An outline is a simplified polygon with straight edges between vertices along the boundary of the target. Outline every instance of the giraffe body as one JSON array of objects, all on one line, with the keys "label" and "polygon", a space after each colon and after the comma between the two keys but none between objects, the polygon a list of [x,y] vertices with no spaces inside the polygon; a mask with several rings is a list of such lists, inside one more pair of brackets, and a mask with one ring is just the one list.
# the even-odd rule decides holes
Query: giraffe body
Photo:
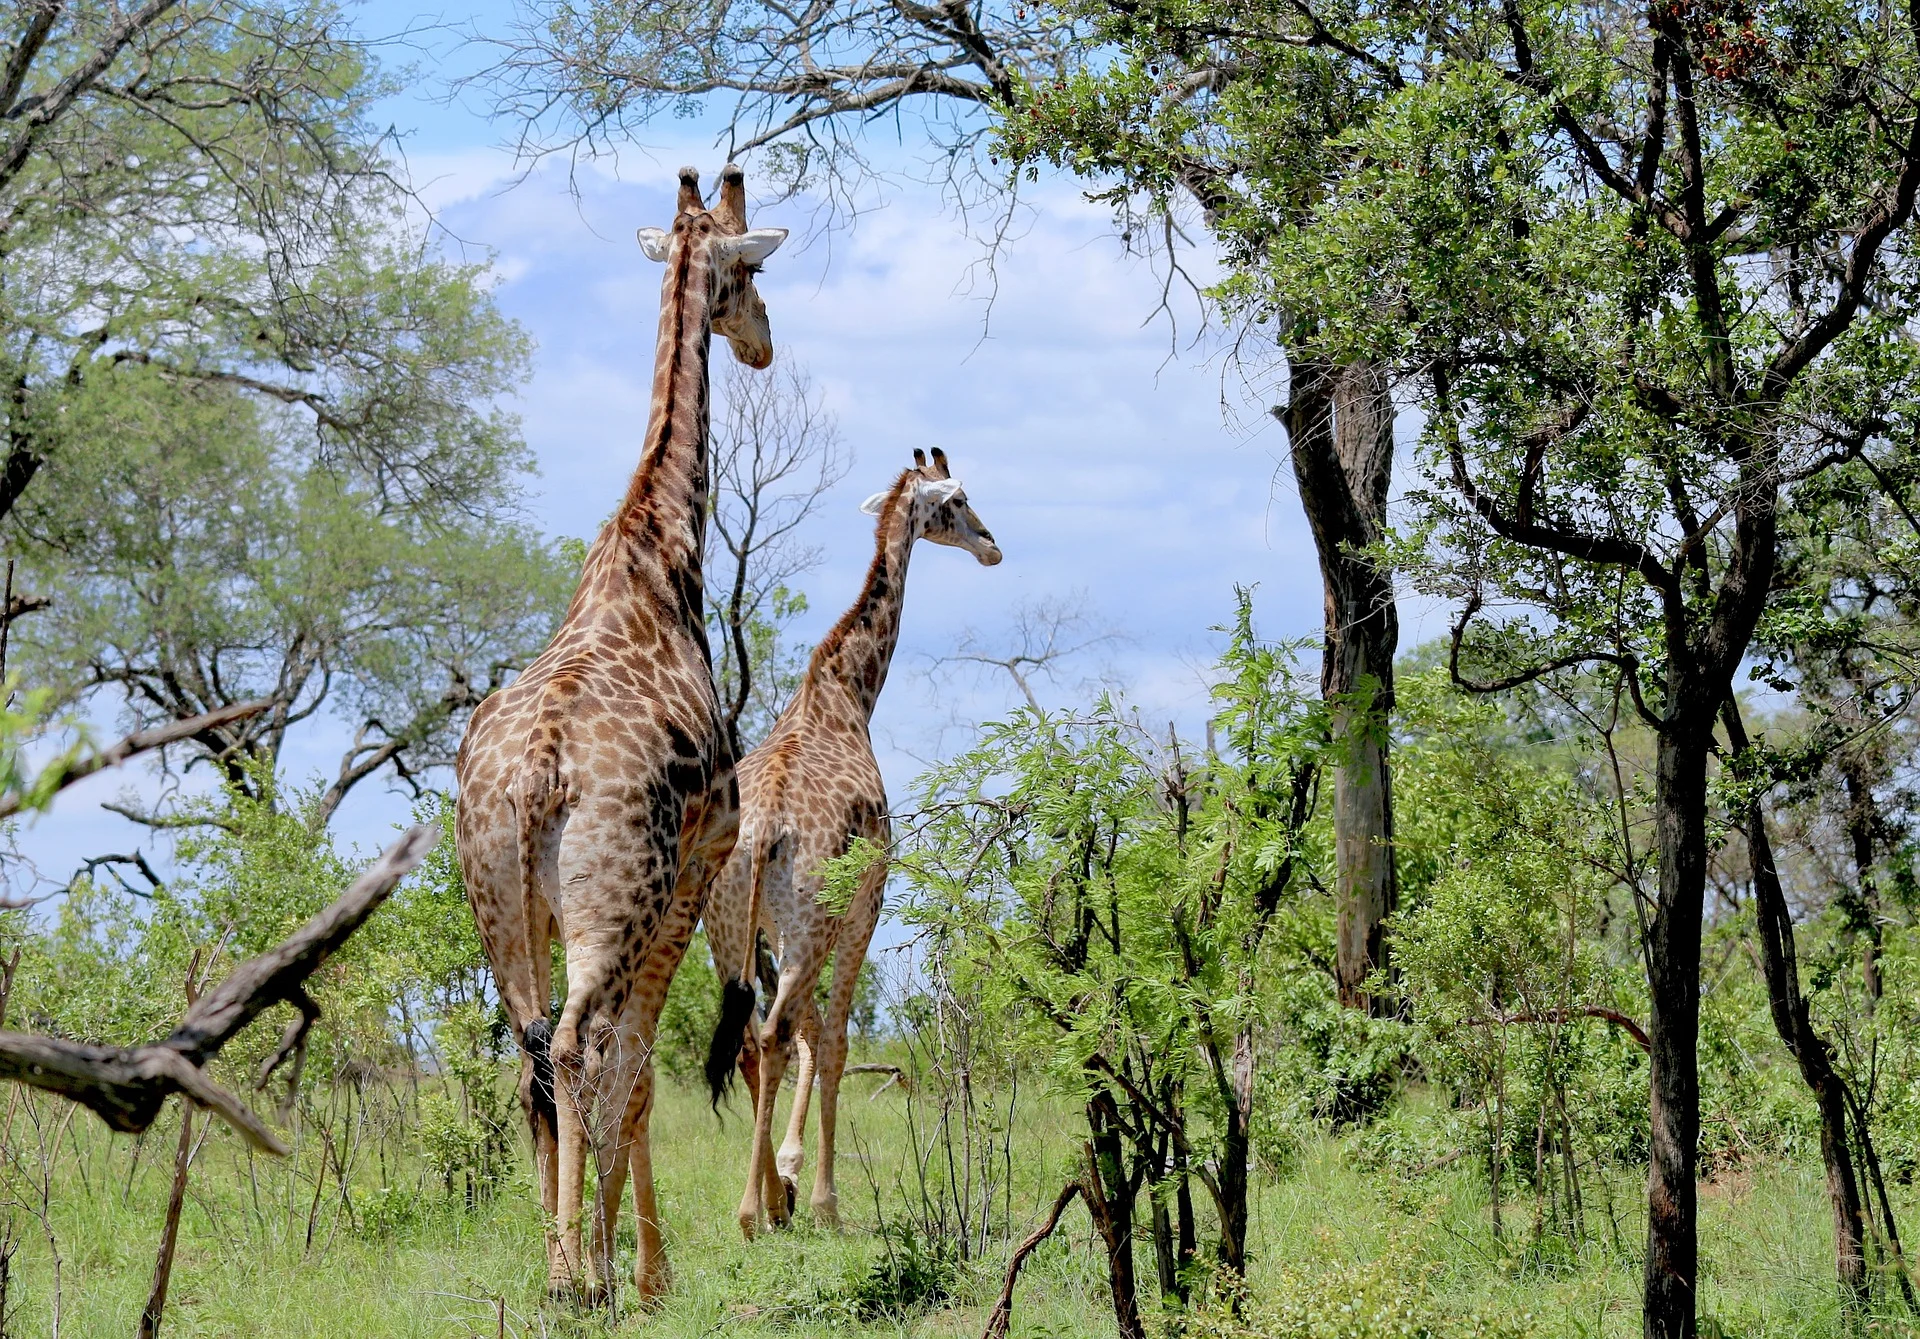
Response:
[{"label": "giraffe body", "polygon": [[[908,558],[919,539],[965,548],[990,567],[1002,556],[938,451],[869,500],[864,509],[877,516],[875,555],[859,598],[816,648],[800,687],[768,736],[739,766],[741,815],[739,842],[714,888],[705,919],[716,968],[726,985],[708,1076],[717,1102],[728,1079],[736,1051],[756,1110],[748,1185],[738,1213],[742,1229],[751,1239],[764,1213],[776,1226],[786,1221],[797,1198],[804,1127],[815,1078],[820,1090],[819,1139],[811,1203],[817,1222],[837,1223],[834,1157],[838,1092],[846,1061],[848,1021],[860,969],[880,913],[886,872],[883,861],[868,872],[842,916],[820,905],[820,867],[863,837],[885,851],[891,836],[886,795],[869,736],[870,719],[897,643]],[[755,934],[765,930],[781,963],[774,1000],[762,1025],[752,1026]],[[774,1109],[792,1046],[801,1056],[787,1133],[777,1157],[770,1146]],[[835,965],[824,1019],[815,1002],[816,984],[829,956]]]},{"label": "giraffe body", "polygon": [[[457,757],[459,858],[481,937],[523,1052],[521,1096],[531,1126],[542,1205],[549,1220],[549,1287],[598,1299],[611,1284],[612,1246],[620,1196],[630,1173],[638,1223],[635,1280],[644,1299],[659,1295],[667,1284],[648,1140],[655,1029],[666,990],[698,920],[706,890],[734,845],[738,789],[712,686],[700,566],[707,502],[708,356],[711,332],[725,334],[741,361],[764,368],[773,357],[765,313],[751,276],[786,234],[779,230],[746,231],[741,173],[729,166],[714,210],[704,208],[692,169],[681,170],[680,208],[670,233],[643,228],[641,247],[667,265],[651,409],[640,462],[622,502],[588,553],[579,586],[554,641],[514,682],[479,705]],[[565,949],[565,996],[557,1024],[549,1023],[552,942]],[[582,1205],[587,1160],[598,1173],[594,1204]]]}]

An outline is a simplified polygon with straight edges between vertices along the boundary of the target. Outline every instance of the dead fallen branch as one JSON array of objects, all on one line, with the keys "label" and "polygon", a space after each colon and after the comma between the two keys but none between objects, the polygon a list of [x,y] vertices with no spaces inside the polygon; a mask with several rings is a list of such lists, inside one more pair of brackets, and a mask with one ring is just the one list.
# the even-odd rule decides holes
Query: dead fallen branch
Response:
[{"label": "dead fallen branch", "polygon": [[441,838],[438,826],[418,825],[403,835],[340,897],[279,946],[239,965],[226,981],[194,1002],[172,1035],[159,1043],[132,1048],[99,1046],[30,1034],[0,1032],[0,1078],[39,1087],[88,1107],[115,1131],[142,1132],[154,1121],[166,1097],[178,1091],[212,1110],[259,1150],[284,1155],[286,1147],[237,1096],[210,1080],[203,1068],[231,1038],[272,1005],[289,1002],[301,1012],[258,1077],[260,1088],[281,1064],[292,1057],[296,1082],[309,1028],[320,1012],[304,989],[307,979],[340,947]]},{"label": "dead fallen branch", "polygon": [[[58,778],[49,794],[58,792],[102,770],[119,766],[133,757],[258,714],[274,704],[269,698],[220,708],[197,716],[132,733],[90,756],[75,761]],[[16,815],[27,804],[29,796],[39,789],[38,785],[0,795],[0,819]]]},{"label": "dead fallen branch", "polygon": [[1073,1199],[1085,1193],[1083,1183],[1076,1179],[1064,1185],[1058,1194],[1044,1223],[1021,1242],[1009,1261],[1001,1292],[994,1306],[983,1334],[983,1339],[1005,1339],[1010,1329],[1013,1294],[1019,1273],[1029,1255],[1054,1232],[1065,1209]]},{"label": "dead fallen branch", "polygon": [[869,1102],[893,1086],[897,1085],[904,1091],[910,1091],[910,1082],[907,1075],[899,1066],[883,1063],[864,1063],[846,1066],[845,1074],[876,1073],[884,1073],[890,1076],[887,1082],[879,1086],[869,1097]]}]

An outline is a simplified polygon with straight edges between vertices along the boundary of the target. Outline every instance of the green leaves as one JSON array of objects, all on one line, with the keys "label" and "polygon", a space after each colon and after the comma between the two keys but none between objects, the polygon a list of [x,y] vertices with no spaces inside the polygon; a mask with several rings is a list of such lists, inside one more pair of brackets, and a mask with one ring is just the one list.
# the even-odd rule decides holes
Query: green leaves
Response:
[{"label": "green leaves", "polygon": [[1271,1021],[1280,1002],[1259,968],[1276,950],[1266,932],[1294,914],[1295,876],[1305,857],[1295,786],[1312,776],[1323,734],[1318,705],[1303,686],[1292,648],[1265,643],[1254,633],[1249,596],[1243,591],[1216,682],[1218,753],[1195,758],[1177,739],[1155,740],[1119,700],[1103,699],[1081,714],[1021,713],[984,727],[974,747],[922,776],[918,809],[897,861],[911,892],[899,914],[922,934],[934,971],[958,995],[1005,1019],[1014,1056],[1042,1065],[1058,1088],[1085,1098],[1102,1091],[1151,1125],[1140,1096],[1150,1092],[1196,1150],[1221,1146],[1236,1098],[1222,1080],[1237,1041]]},{"label": "green leaves", "polygon": [[816,897],[817,902],[835,918],[844,917],[861,889],[878,869],[884,869],[889,857],[885,850],[865,837],[855,836],[842,855],[824,862],[812,872],[822,882]]}]

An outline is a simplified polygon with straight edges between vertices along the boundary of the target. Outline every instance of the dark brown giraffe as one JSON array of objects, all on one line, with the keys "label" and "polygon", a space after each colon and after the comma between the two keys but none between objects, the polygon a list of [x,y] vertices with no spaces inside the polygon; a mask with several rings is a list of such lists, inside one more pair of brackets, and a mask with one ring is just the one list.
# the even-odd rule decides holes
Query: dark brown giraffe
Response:
[{"label": "dark brown giraffe", "polygon": [[[931,465],[921,451],[889,489],[868,499],[862,510],[878,517],[875,554],[860,596],[813,652],[805,678],[767,739],[740,763],[741,839],[713,891],[705,920],[716,967],[724,980],[722,1010],[706,1072],[716,1104],[730,1079],[737,1054],[756,1104],[748,1187],[738,1212],[742,1230],[751,1239],[764,1209],[775,1226],[787,1220],[797,1193],[804,1127],[815,1073],[820,1086],[820,1128],[812,1206],[817,1222],[837,1224],[834,1149],[838,1091],[846,1060],[848,1018],[861,965],[880,912],[886,865],[876,862],[842,916],[820,904],[821,864],[845,854],[854,838],[865,838],[884,851],[891,840],[887,800],[869,736],[870,720],[897,643],[908,560],[918,539],[963,548],[988,567],[1001,562],[1001,552],[950,473],[944,453],[935,449]],[[766,930],[781,963],[775,999],[762,1026],[753,1029],[753,944],[757,930]],[[776,1163],[771,1147],[771,1127],[790,1042],[799,1040],[802,1059],[788,1129]],[[817,981],[829,954],[835,965],[825,1021],[814,1003]]]},{"label": "dark brown giraffe", "polygon": [[[510,686],[481,703],[468,727],[457,762],[459,858],[483,943],[523,1051],[521,1094],[532,1130],[542,1205],[548,1216],[549,1288],[598,1299],[611,1284],[614,1230],[623,1184],[631,1170],[638,1223],[635,1280],[643,1299],[659,1295],[667,1284],[648,1144],[654,1034],[665,992],[697,922],[706,888],[734,845],[738,793],[711,680],[700,563],[708,501],[709,344],[712,331],[727,337],[739,361],[763,369],[773,354],[766,313],[752,277],[787,235],[783,229],[746,229],[743,174],[732,165],[723,170],[718,204],[707,210],[693,169],[681,169],[677,215],[670,230],[640,229],[642,251],[666,266],[650,414],[640,460],[624,498],[587,555],[580,583],[555,640]],[[557,1025],[550,1025],[551,942],[565,948],[565,997]],[[598,1173],[588,1253],[582,1253],[584,1171],[590,1155]]]}]

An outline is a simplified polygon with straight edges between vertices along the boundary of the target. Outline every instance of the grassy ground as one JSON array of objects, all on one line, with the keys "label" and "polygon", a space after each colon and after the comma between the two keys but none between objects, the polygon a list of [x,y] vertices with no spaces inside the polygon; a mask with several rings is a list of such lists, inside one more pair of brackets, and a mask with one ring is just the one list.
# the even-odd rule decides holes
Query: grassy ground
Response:
[{"label": "grassy ground", "polygon": [[[998,1257],[976,1266],[953,1305],[859,1325],[848,1321],[863,1282],[890,1245],[874,1231],[881,1216],[898,1225],[912,1196],[903,1100],[896,1091],[865,1099],[876,1079],[849,1079],[845,1111],[852,1127],[841,1166],[844,1235],[801,1227],[745,1245],[732,1222],[743,1173],[743,1119],[717,1124],[696,1093],[665,1083],[654,1144],[677,1288],[665,1307],[649,1315],[583,1316],[544,1303],[539,1220],[520,1177],[499,1196],[471,1211],[448,1201],[438,1185],[416,1198],[419,1176],[368,1137],[351,1155],[355,1203],[348,1213],[331,1177],[316,1198],[313,1172],[323,1158],[309,1145],[296,1171],[249,1158],[224,1130],[210,1136],[195,1166],[166,1323],[168,1336],[402,1336],[441,1339],[496,1335],[504,1303],[507,1335],[866,1333],[936,1336],[977,1334],[998,1281]],[[1484,1190],[1461,1165],[1411,1183],[1358,1173],[1345,1143],[1328,1138],[1310,1145],[1287,1179],[1256,1188],[1253,1291],[1321,1327],[1267,1332],[1361,1339],[1369,1297],[1418,1292],[1417,1312],[1467,1335],[1477,1310],[1530,1334],[1598,1337],[1636,1334],[1640,1206],[1627,1179],[1588,1200],[1600,1240],[1574,1259],[1528,1262],[1495,1248]],[[107,1135],[90,1117],[48,1104],[15,1114],[8,1179],[18,1251],[13,1262],[8,1335],[54,1333],[57,1253],[59,1335],[132,1336],[148,1286],[177,1125],[156,1127],[136,1160],[134,1140]],[[1706,1334],[1763,1337],[1847,1334],[1831,1297],[1829,1229],[1816,1171],[1780,1166],[1749,1169],[1703,1188]],[[1015,1335],[1110,1334],[1101,1266],[1078,1208],[1063,1239],[1041,1251],[1022,1281]],[[1069,1113],[1028,1100],[1016,1125],[1014,1228],[1021,1235],[1057,1186],[1072,1146]],[[45,1225],[34,1213],[40,1166],[53,1168]],[[1913,1332],[1891,1317],[1870,1327],[1879,1334]],[[1528,1205],[1508,1206],[1524,1237]],[[1915,1222],[1913,1197],[1898,1206]]]}]

